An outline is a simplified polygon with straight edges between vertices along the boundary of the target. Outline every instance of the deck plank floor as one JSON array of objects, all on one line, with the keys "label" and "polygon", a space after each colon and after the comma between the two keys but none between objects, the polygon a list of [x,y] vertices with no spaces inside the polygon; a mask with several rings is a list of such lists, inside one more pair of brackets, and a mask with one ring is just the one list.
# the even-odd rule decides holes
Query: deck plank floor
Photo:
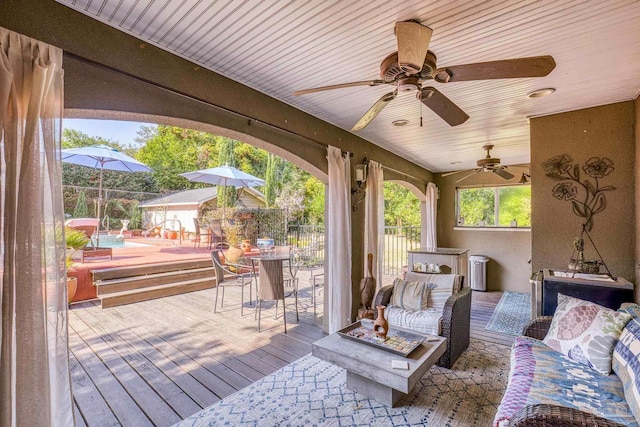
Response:
[{"label": "deck plank floor", "polygon": [[[262,331],[258,334],[253,309],[245,301],[245,315],[240,315],[240,289],[231,287],[226,289],[225,306],[213,314],[214,289],[210,289],[112,308],[102,309],[96,300],[73,304],[69,311],[69,338],[71,354],[70,364],[77,426],[99,427],[108,426],[169,426],[237,391],[309,353],[313,342],[321,337],[322,307],[321,293],[318,289],[318,316],[314,317],[310,297],[311,290],[305,275],[301,272],[299,313],[300,321],[296,322],[292,297],[287,300],[287,319],[288,333],[284,334],[281,307],[276,320],[274,308],[265,304],[262,319]],[[508,345],[513,342],[514,337],[483,330],[502,293],[473,293],[471,336],[476,338]]]}]

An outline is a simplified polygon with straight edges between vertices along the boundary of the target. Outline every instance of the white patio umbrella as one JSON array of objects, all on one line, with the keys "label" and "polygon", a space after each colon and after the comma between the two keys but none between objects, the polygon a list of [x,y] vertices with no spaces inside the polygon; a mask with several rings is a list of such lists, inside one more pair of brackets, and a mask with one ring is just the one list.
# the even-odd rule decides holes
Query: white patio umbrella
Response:
[{"label": "white patio umbrella", "polygon": [[102,192],[103,170],[108,170],[134,172],[151,172],[152,169],[128,155],[122,153],[116,149],[105,145],[97,145],[91,146],[61,150],[63,162],[89,167],[100,170],[98,203],[97,212],[98,225],[97,228],[97,246],[99,246],[100,218],[100,213],[102,198]]},{"label": "white patio umbrella", "polygon": [[217,167],[179,174],[182,176],[193,182],[199,182],[217,185],[239,187],[239,188],[261,186],[266,182],[262,179],[241,171],[234,167],[226,165]]}]

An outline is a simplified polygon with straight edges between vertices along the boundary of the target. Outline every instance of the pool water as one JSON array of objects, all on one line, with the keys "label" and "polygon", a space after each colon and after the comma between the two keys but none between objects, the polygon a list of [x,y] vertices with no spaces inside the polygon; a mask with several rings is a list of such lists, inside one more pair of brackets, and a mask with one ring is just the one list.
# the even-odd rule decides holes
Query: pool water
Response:
[{"label": "pool water", "polygon": [[126,241],[124,237],[118,235],[100,234],[99,247],[111,248],[132,247],[146,247],[151,245],[140,243],[130,242]]}]

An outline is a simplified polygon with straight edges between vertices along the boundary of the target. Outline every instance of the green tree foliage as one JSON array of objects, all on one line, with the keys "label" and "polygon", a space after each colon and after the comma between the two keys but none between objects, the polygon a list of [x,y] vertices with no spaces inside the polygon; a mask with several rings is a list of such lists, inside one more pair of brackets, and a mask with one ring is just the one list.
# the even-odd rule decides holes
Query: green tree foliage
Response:
[{"label": "green tree foliage", "polygon": [[[223,138],[219,144],[219,161],[221,166],[226,165],[234,167],[236,166],[236,160],[234,150],[236,143],[237,142],[229,138]],[[218,185],[218,206],[225,208],[235,206],[237,199],[237,193],[234,187]]]},{"label": "green tree foliage", "polygon": [[324,224],[325,202],[325,185],[318,179],[306,173],[306,178],[301,181],[304,182],[304,199],[303,203],[305,207],[305,218],[309,224]]},{"label": "green tree foliage", "polygon": [[510,226],[511,220],[516,220],[519,227],[531,227],[531,185],[522,185],[524,186],[503,187],[499,189],[499,226]]},{"label": "green tree foliage", "polygon": [[73,214],[73,218],[85,218],[89,217],[89,211],[88,207],[86,203],[85,192],[80,190]]},{"label": "green tree foliage", "polygon": [[469,188],[469,189],[459,189],[459,218],[463,220],[463,224],[468,226],[477,225],[483,220],[488,225],[495,225],[495,193],[493,188]]},{"label": "green tree foliage", "polygon": [[153,169],[153,176],[159,188],[167,190],[183,190],[197,187],[179,174],[182,173],[215,166],[218,162],[218,137],[202,132],[167,126],[159,126],[154,130],[144,126],[138,133],[137,141],[143,145],[136,154],[136,159],[146,164]]},{"label": "green tree foliage", "polygon": [[420,225],[420,203],[417,197],[411,193],[409,189],[393,182],[384,182],[385,214],[384,212],[385,221],[385,225],[390,226],[416,226]]},{"label": "green tree foliage", "polygon": [[278,181],[277,174],[277,170],[279,163],[279,158],[272,154],[269,154],[267,160],[267,164],[265,180],[265,193],[264,191],[267,207],[275,207],[277,185]]}]

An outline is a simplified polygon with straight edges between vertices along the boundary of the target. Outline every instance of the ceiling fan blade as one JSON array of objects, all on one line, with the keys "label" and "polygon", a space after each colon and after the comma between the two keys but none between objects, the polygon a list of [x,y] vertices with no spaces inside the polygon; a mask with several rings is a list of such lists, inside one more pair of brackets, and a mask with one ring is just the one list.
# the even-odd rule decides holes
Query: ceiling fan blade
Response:
[{"label": "ceiling fan blade", "polygon": [[459,170],[461,171],[456,171],[444,173],[439,176],[444,177],[445,177],[461,173],[466,172],[468,172],[468,170]]},{"label": "ceiling fan blade", "polygon": [[420,72],[423,66],[433,31],[432,29],[417,22],[413,21],[396,22],[395,31],[397,40],[398,52],[398,64],[402,70],[409,74],[416,74]]},{"label": "ceiling fan blade", "polygon": [[481,171],[479,170],[475,170],[475,171],[471,173],[456,181],[456,183],[458,183],[474,175]]},{"label": "ceiling fan blade", "polygon": [[508,180],[514,178],[514,175],[513,175],[505,170],[504,168],[498,168],[492,171],[494,173],[499,176],[506,180]]},{"label": "ceiling fan blade", "polygon": [[366,81],[354,82],[318,87],[296,91],[293,94],[297,96],[300,95],[317,92],[336,89],[351,87],[360,86],[377,86],[383,84],[385,84],[384,80],[370,80]]},{"label": "ceiling fan blade", "polygon": [[552,56],[540,56],[533,57],[469,64],[442,68],[438,69],[435,74],[434,79],[441,83],[464,81],[512,78],[543,77],[547,75],[555,68],[556,64]]},{"label": "ceiling fan blade", "polygon": [[351,130],[354,131],[358,131],[366,127],[382,110],[385,106],[397,96],[397,90],[386,94],[381,97],[363,116],[353,127]]},{"label": "ceiling fan blade", "polygon": [[441,93],[432,87],[425,87],[418,94],[418,98],[422,101],[424,105],[431,109],[451,126],[456,126],[461,124],[468,120],[469,116],[455,104]]}]

